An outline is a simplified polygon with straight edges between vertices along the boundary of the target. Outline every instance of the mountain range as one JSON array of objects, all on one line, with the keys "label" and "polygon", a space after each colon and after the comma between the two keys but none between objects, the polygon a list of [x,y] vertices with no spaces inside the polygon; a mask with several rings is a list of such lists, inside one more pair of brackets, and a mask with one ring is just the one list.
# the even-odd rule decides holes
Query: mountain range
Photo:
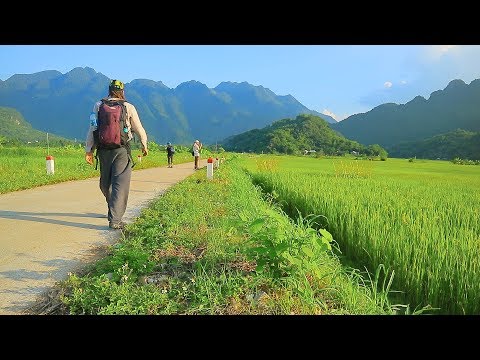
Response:
[{"label": "mountain range", "polygon": [[[469,134],[458,133],[447,135],[459,129],[475,133],[480,131],[480,79],[473,80],[469,85],[458,79],[452,80],[444,89],[433,92],[428,99],[418,96],[405,104],[385,103],[367,112],[353,115],[338,123],[332,118],[307,108],[290,95],[280,96],[262,86],[255,86],[248,83],[224,82],[212,89],[197,81],[184,82],[172,90],[161,82],[145,79],[137,79],[125,84],[127,100],[135,105],[149,136],[149,140],[163,144],[170,141],[176,144],[190,144],[196,138],[201,139],[204,144],[227,143],[233,148],[238,147],[233,140],[246,140],[236,136],[256,129],[261,130],[281,119],[293,119],[302,114],[318,116],[327,122],[328,126],[347,139],[355,141],[365,146],[379,144],[394,156],[400,154],[405,157],[419,156],[419,152],[435,158],[463,152],[452,151],[452,144],[462,145],[460,138],[468,138],[469,144],[478,138]],[[0,81],[0,107],[15,109],[33,129],[83,142],[88,128],[88,116],[95,102],[107,95],[109,78],[91,68],[78,67],[65,74],[55,70],[49,70],[31,74],[17,74],[4,81]],[[15,123],[8,123],[9,135],[15,133]],[[449,143],[436,152],[435,147],[445,141]],[[443,136],[428,141],[438,135]],[[8,134],[0,132],[0,136]]]},{"label": "mountain range", "polygon": [[[172,90],[160,81],[144,79],[136,79],[125,84],[126,99],[136,106],[139,115],[151,141],[164,144],[168,141],[178,144],[190,144],[197,138],[206,144],[212,144],[230,136],[257,128],[261,128],[279,119],[293,117],[303,113],[318,115],[331,124],[336,122],[333,118],[309,109],[299,102],[292,95],[280,96],[262,86],[255,86],[248,83],[224,82],[212,89],[200,82],[194,80],[182,83]],[[89,116],[95,102],[108,95],[109,78],[89,67],[77,67],[65,74],[55,70],[48,70],[31,74],[16,74],[4,81],[0,81],[0,106],[14,108],[36,129],[72,139],[84,139],[88,128]]]},{"label": "mountain range", "polygon": [[476,132],[480,131],[480,79],[473,80],[468,86],[463,80],[455,79],[448,84],[445,89],[432,92],[429,99],[419,96],[404,104],[385,103],[367,112],[353,115],[330,126],[349,139],[357,141],[365,145],[378,144],[388,149],[406,142],[420,141],[459,129]]}]

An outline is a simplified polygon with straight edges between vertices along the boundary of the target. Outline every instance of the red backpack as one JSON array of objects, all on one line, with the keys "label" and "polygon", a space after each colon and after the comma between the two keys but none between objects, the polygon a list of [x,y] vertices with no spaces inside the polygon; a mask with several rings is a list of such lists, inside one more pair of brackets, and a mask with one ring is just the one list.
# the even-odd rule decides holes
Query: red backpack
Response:
[{"label": "red backpack", "polygon": [[124,100],[114,100],[102,99],[99,107],[97,119],[97,130],[94,131],[94,138],[98,148],[109,149],[119,148],[119,147],[128,145],[128,128],[126,124],[126,119],[127,115]]}]

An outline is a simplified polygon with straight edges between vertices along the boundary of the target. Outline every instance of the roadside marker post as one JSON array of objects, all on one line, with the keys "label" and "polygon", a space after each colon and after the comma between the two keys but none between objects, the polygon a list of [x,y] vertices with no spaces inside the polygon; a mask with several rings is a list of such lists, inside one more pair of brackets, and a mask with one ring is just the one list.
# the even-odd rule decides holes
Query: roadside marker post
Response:
[{"label": "roadside marker post", "polygon": [[50,155],[46,156],[46,170],[48,175],[53,175],[54,173],[54,157]]},{"label": "roadside marker post", "polygon": [[213,158],[211,157],[210,156],[207,160],[207,179],[213,179]]}]

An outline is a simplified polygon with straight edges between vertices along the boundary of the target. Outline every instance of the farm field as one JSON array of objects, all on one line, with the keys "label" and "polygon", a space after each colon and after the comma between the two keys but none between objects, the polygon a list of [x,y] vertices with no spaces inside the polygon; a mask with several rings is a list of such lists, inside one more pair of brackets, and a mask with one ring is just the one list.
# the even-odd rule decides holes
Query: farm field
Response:
[{"label": "farm field", "polygon": [[480,166],[454,165],[446,161],[438,161],[394,159],[382,161],[274,156],[255,156],[244,160],[243,165],[251,173],[254,183],[258,184],[275,199],[288,214],[295,217],[298,209],[303,216],[314,214],[322,216],[321,226],[326,228],[337,242],[343,257],[359,269],[366,268],[373,274],[382,263],[390,275],[394,274],[392,290],[402,291],[395,296],[397,300],[414,308],[432,307],[436,309],[435,313],[450,314],[478,314],[480,310],[480,261],[478,255],[480,244]]}]

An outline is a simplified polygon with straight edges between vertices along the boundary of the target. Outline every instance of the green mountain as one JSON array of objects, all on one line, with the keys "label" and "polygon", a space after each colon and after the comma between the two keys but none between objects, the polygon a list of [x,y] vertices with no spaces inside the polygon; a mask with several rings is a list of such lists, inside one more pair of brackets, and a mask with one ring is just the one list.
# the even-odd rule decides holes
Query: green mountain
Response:
[{"label": "green mountain", "polygon": [[472,132],[459,129],[448,133],[435,136],[425,140],[414,142],[410,142],[399,144],[390,148],[389,153],[391,157],[409,158],[414,157],[428,159],[445,159],[450,160],[456,158],[475,160],[480,160],[480,132]]},{"label": "green mountain", "polygon": [[[25,145],[29,143],[38,144],[45,144],[47,141],[47,133],[34,129],[31,124],[27,122],[19,112],[15,109],[4,107],[0,107],[0,143],[21,144]],[[62,144],[71,143],[74,141],[49,133],[48,138],[49,144]]]},{"label": "green mountain", "polygon": [[[184,82],[173,89],[166,87],[162,82],[145,79],[137,79],[125,84],[126,99],[135,105],[150,139],[159,143],[171,142],[189,144],[198,137],[204,144],[214,143],[223,138],[252,129],[265,126],[280,118],[293,117],[302,113],[319,114],[304,106],[291,96],[279,96],[266,88],[245,83],[224,82],[212,89],[197,81]],[[74,139],[84,138],[87,132],[89,114],[95,102],[108,94],[109,78],[89,67],[83,68],[78,67],[65,74],[52,70],[31,74],[17,74],[4,81],[0,81],[0,106],[15,108],[37,129]],[[328,121],[336,122],[333,118],[321,115]]]},{"label": "green mountain", "polygon": [[354,151],[369,155],[376,153],[378,156],[378,150],[382,150],[378,145],[369,147],[369,148],[354,141],[349,140],[330,128],[328,123],[322,118],[318,116],[309,114],[302,114],[293,119],[286,118],[275,122],[261,129],[254,129],[225,139],[222,143],[222,147],[228,151],[242,152],[295,154],[302,153],[306,150],[314,150],[325,154],[334,155],[348,153]]},{"label": "green mountain", "polygon": [[366,145],[375,143],[384,146],[389,150],[395,145],[404,142],[418,141],[437,135],[450,132],[460,128],[470,131],[480,131],[480,79],[473,81],[468,85],[461,80],[452,80],[445,89],[436,91],[431,94],[428,100],[420,96],[416,97],[408,103],[399,105],[391,103],[381,105],[368,112],[353,115],[338,123],[330,125],[331,127],[347,137]]}]

